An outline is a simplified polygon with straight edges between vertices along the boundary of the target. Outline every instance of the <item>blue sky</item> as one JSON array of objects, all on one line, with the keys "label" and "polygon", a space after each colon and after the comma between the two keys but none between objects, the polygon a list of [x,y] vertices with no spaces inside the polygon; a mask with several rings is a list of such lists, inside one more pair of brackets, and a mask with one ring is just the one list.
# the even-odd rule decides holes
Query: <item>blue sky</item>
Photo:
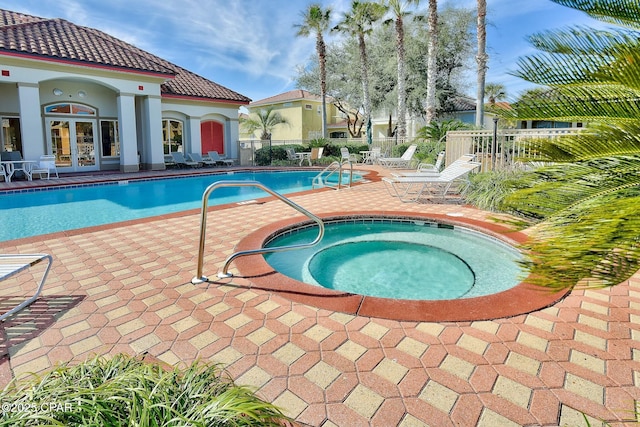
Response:
[{"label": "blue sky", "polygon": [[[106,32],[253,99],[257,100],[293,89],[296,66],[304,64],[315,51],[315,39],[296,37],[294,24],[301,22],[300,14],[312,0],[91,0],[3,0],[0,7],[41,17],[66,19],[76,24],[96,28]],[[509,98],[513,98],[531,85],[507,74],[509,70],[514,70],[517,58],[534,51],[526,41],[525,36],[542,30],[564,28],[574,25],[602,25],[585,14],[556,4],[548,0],[487,0],[488,6],[487,48],[490,58],[487,82],[499,82],[506,86]],[[336,21],[349,8],[350,0],[314,0],[332,8]],[[439,6],[448,3],[458,6],[475,8],[476,0],[439,0]],[[470,75],[469,95],[475,95],[474,76]],[[426,8],[428,1],[422,0],[420,8]]]}]

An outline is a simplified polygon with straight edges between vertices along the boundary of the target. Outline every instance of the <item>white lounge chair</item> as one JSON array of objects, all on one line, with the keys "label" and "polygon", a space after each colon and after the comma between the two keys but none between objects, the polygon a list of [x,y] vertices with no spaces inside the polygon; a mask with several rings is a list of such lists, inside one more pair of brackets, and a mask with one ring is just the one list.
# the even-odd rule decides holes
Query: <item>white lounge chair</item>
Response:
[{"label": "white lounge chair", "polygon": [[463,182],[468,186],[468,181],[467,177],[468,173],[480,167],[482,164],[475,162],[466,162],[451,166],[447,168],[439,175],[409,176],[384,177],[382,180],[390,195],[397,197],[404,202],[409,202],[416,201],[422,196],[426,194],[431,195],[439,195],[442,199],[446,196],[454,183]]},{"label": "white lounge chair", "polygon": [[186,160],[182,152],[173,152],[172,151],[171,156],[175,164],[179,167],[189,167],[196,168],[201,166],[198,162],[190,161]]},{"label": "white lounge chair", "polygon": [[207,157],[203,157],[200,153],[188,153],[187,156],[188,157],[190,161],[196,162],[202,165],[211,166],[215,166],[216,162],[212,160]]},{"label": "white lounge chair", "polygon": [[397,177],[402,176],[418,176],[416,177],[425,176],[437,176],[444,172],[450,168],[455,167],[461,163],[467,163],[475,160],[476,156],[472,154],[465,154],[460,157],[453,162],[442,171],[420,166],[421,163],[415,171],[407,172],[402,172],[392,173],[390,174]]},{"label": "white lounge chair", "polygon": [[0,282],[18,274],[43,261],[48,261],[35,292],[33,295],[0,316],[0,322],[4,320],[20,311],[35,301],[41,293],[51,266],[52,260],[52,256],[48,254],[0,254]]},{"label": "white lounge chair", "polygon": [[41,155],[38,164],[32,167],[30,171],[32,176],[38,174],[41,180],[46,173],[46,179],[50,179],[52,173],[55,173],[55,177],[59,179],[59,177],[56,165],[56,155]]},{"label": "white lounge chair", "polygon": [[218,152],[216,151],[209,151],[208,154],[210,159],[216,163],[220,163],[227,166],[231,166],[236,162],[232,159],[228,159],[225,157],[220,156]]},{"label": "white lounge chair", "polygon": [[378,164],[379,164],[385,167],[394,168],[409,168],[412,160],[417,148],[417,144],[412,144],[406,150],[401,157],[382,157],[378,158]]},{"label": "white lounge chair", "polygon": [[438,155],[434,164],[423,163],[419,163],[417,167],[416,171],[421,173],[426,172],[432,172],[439,173],[444,162],[445,156],[445,152],[441,150]]}]

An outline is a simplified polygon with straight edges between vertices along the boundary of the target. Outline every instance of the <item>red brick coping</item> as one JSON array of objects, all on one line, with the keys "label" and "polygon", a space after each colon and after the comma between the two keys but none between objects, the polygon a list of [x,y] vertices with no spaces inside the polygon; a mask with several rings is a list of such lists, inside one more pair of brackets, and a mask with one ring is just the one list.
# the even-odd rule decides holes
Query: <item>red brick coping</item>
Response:
[{"label": "red brick coping", "polygon": [[[356,315],[406,321],[474,321],[510,317],[542,309],[553,304],[565,296],[570,290],[553,291],[523,282],[508,290],[487,296],[453,300],[402,300],[359,295],[303,283],[275,271],[264,259],[262,255],[252,255],[238,258],[234,261],[240,276],[249,280],[254,288],[275,292],[284,297],[293,301],[324,309]],[[440,214],[418,214],[413,212],[339,212],[320,216],[324,219],[339,217],[346,218],[361,217],[412,218],[436,221],[441,223],[468,227],[500,239],[511,244],[523,243],[528,238],[525,234],[513,231],[503,226],[462,217],[452,217]],[[236,250],[241,251],[263,247],[266,240],[283,229],[290,228],[297,224],[307,221],[307,218],[298,217],[273,223],[259,229],[243,238],[237,245]]]}]

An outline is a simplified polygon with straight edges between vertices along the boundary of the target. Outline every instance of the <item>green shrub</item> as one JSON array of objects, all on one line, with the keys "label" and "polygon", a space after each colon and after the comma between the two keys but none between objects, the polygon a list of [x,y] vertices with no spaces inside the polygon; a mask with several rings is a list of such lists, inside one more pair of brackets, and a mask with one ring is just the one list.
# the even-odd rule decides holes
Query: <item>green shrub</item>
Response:
[{"label": "green shrub", "polygon": [[286,426],[290,421],[277,407],[261,400],[247,387],[236,386],[219,365],[195,362],[184,369],[165,369],[158,363],[149,363],[127,355],[117,355],[110,359],[97,357],[75,366],[63,364],[40,376],[34,376],[18,383],[12,382],[0,394],[3,409],[0,420],[0,426],[158,426]]}]

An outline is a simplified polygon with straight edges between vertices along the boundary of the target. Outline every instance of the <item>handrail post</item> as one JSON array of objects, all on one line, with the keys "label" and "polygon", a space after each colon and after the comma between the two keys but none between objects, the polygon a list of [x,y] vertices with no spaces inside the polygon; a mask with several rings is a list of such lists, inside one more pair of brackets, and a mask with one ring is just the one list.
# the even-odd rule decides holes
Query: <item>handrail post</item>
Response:
[{"label": "handrail post", "polygon": [[319,231],[317,236],[311,243],[269,248],[262,248],[251,250],[239,251],[229,256],[226,260],[222,270],[218,275],[219,278],[232,277],[228,270],[230,263],[237,257],[249,255],[284,251],[309,247],[314,245],[321,241],[324,235],[324,223],[320,218],[276,192],[268,188],[261,183],[256,181],[218,181],[208,186],[203,193],[201,215],[197,270],[196,276],[190,281],[194,284],[202,283],[208,281],[207,277],[203,275],[203,263],[206,232],[206,220],[209,195],[216,189],[220,187],[256,187],[274,196],[301,213],[305,215],[317,223],[319,227]]}]

